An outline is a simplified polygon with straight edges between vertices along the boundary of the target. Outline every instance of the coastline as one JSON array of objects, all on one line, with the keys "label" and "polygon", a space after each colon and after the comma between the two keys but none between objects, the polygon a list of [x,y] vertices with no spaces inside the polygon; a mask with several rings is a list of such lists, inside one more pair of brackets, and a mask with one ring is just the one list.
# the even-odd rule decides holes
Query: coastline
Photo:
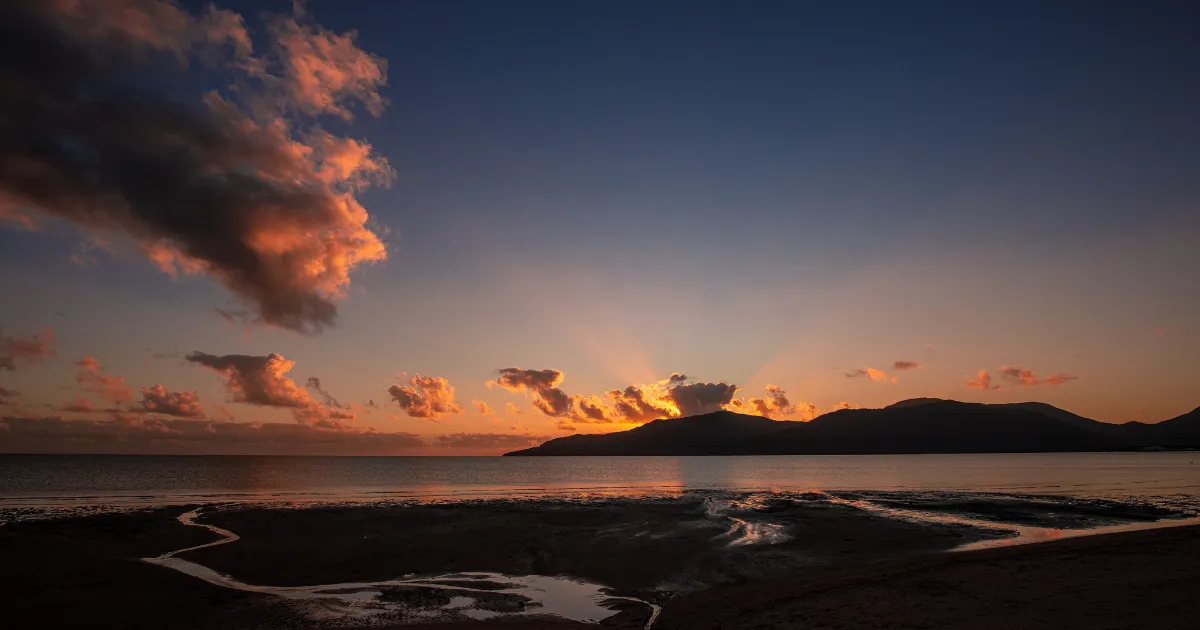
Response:
[{"label": "coastline", "polygon": [[[987,541],[1012,541],[1012,527],[993,521],[992,528],[887,515],[816,492],[797,495],[701,493],[677,498],[546,501],[511,500],[416,506],[333,506],[298,508],[239,506],[195,506],[11,524],[0,528],[0,551],[13,560],[3,567],[6,607],[19,619],[44,619],[48,628],[110,618],[109,627],[257,628],[364,625],[405,628],[581,628],[596,620],[606,627],[645,628],[654,606],[663,608],[653,627],[790,627],[793,618],[818,627],[814,609],[846,616],[848,627],[871,627],[851,614],[867,614],[878,595],[852,595],[830,585],[867,592],[887,576],[917,576],[888,586],[918,602],[927,577],[957,566],[954,588],[940,596],[950,605],[991,581],[1006,579],[1006,570],[989,571],[990,562],[1018,562],[1022,572],[1053,571],[1067,561],[1084,564],[1063,574],[1074,580],[1080,572],[1101,580],[1109,570],[1095,561],[1114,555],[1152,556],[1164,545],[1180,556],[1179,565],[1200,565],[1200,527],[1185,526],[991,550],[940,553]],[[986,496],[986,504],[1001,519],[1020,522],[1034,510],[1050,525],[1073,524],[1071,510],[1095,523],[1096,516],[1150,526],[1163,515],[1149,508],[1119,504],[1025,501]],[[242,586],[209,582],[153,559],[170,555]],[[983,499],[939,496],[926,509],[958,511]],[[560,586],[589,589],[591,612],[579,612],[580,593],[553,593]],[[1112,549],[1095,557],[1056,550],[1080,547]],[[219,537],[206,526],[240,537],[235,544],[210,545]],[[176,518],[199,507],[193,527]],[[543,610],[577,615],[577,620],[539,615]],[[762,618],[757,610],[790,611]],[[934,500],[915,493],[908,504]],[[70,599],[78,605],[63,607],[54,603]],[[1188,570],[1164,566],[1167,575]]]}]

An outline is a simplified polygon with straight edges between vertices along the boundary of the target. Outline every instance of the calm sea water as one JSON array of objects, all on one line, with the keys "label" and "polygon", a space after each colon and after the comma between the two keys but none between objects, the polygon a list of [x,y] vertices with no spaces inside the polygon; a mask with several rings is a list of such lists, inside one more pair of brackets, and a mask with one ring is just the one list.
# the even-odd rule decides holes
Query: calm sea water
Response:
[{"label": "calm sea water", "polygon": [[0,455],[0,507],[41,507],[77,505],[141,505],[239,500],[263,501],[394,500],[413,498],[469,498],[593,493],[638,494],[704,489],[762,490],[950,490],[1113,497],[1200,496],[1200,452],[1165,452],[1157,453],[987,454],[955,455],[518,458],[474,457],[101,456]]}]

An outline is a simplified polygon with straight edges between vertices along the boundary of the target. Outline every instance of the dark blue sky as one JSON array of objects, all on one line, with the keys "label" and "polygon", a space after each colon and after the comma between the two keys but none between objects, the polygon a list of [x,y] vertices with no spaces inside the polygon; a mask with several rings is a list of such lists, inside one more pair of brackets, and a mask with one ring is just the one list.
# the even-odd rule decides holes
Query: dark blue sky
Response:
[{"label": "dark blue sky", "polygon": [[[70,232],[0,232],[0,275],[27,298],[0,306],[0,322],[56,321],[61,332],[135,375],[146,347],[282,353],[317,372],[332,363],[325,378],[352,399],[380,396],[362,375],[417,371],[451,378],[464,398],[496,396],[480,384],[494,369],[510,365],[563,369],[571,391],[595,392],[680,371],[758,391],[771,382],[825,409],[837,403],[884,404],[914,394],[977,399],[1042,398],[1101,419],[1160,418],[1195,407],[1193,360],[1200,351],[1200,252],[1200,4],[1193,2],[312,2],[307,11],[332,31],[357,30],[359,47],[388,60],[388,107],[381,117],[321,121],[332,132],[368,140],[398,173],[395,184],[360,196],[375,225],[390,229],[388,261],[357,271],[337,328],[315,338],[268,330],[231,342],[227,325],[207,314],[228,297],[203,277],[171,281],[135,258],[101,255],[85,268],[67,262],[80,240]],[[1075,374],[1079,382],[1034,391],[964,391],[964,377],[1004,365]],[[841,376],[848,369],[918,358],[927,368],[879,386]],[[81,311],[69,295],[128,299],[155,313],[129,342],[128,314],[114,299]],[[255,26],[262,11],[288,12],[290,2],[219,2]]]}]

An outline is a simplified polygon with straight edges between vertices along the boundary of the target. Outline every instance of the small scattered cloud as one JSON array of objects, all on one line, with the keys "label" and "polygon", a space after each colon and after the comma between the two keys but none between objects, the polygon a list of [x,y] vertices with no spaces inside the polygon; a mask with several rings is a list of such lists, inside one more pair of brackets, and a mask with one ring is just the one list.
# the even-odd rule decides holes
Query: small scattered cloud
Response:
[{"label": "small scattered cloud", "polygon": [[387,392],[396,403],[411,417],[433,420],[447,414],[460,414],[464,409],[455,399],[454,388],[447,379],[438,377],[424,377],[417,375],[412,377],[407,386],[395,385],[388,388]]},{"label": "small scattered cloud", "polygon": [[510,415],[521,415],[523,412],[518,406],[511,402],[506,402],[505,405],[506,413]]},{"label": "small scattered cloud", "polygon": [[1032,370],[1016,366],[1004,366],[1000,368],[1001,377],[1009,384],[1020,386],[1054,386],[1078,379],[1078,377],[1067,373],[1059,373],[1040,379],[1037,374]]},{"label": "small scattered cloud", "polygon": [[866,367],[853,370],[844,374],[848,378],[867,377],[870,381],[878,383],[895,383],[898,379],[895,377],[890,377],[885,371],[872,367]]},{"label": "small scattered cloud", "polygon": [[202,418],[205,414],[197,396],[194,392],[180,391],[169,391],[162,384],[142,388],[141,410],[152,413],[157,413],[184,418]]},{"label": "small scattered cloud", "polygon": [[472,402],[477,408],[480,414],[481,415],[486,416],[494,414],[495,410],[489,405],[485,401],[477,400],[473,400]]},{"label": "small scattered cloud", "polygon": [[985,369],[981,369],[974,377],[968,377],[965,384],[967,388],[986,390],[990,390],[999,389],[999,385],[993,385],[991,376],[989,370]]},{"label": "small scattered cloud", "polygon": [[87,356],[76,361],[77,372],[76,379],[86,390],[99,396],[103,399],[118,404],[126,404],[133,402],[133,392],[124,377],[117,377],[106,375],[100,363],[95,357]]},{"label": "small scattered cloud", "polygon": [[905,371],[909,370],[920,369],[922,365],[915,361],[907,360],[898,360],[893,363],[893,369],[896,371]]},{"label": "small scattered cloud", "polygon": [[14,371],[20,363],[36,363],[45,358],[56,355],[53,345],[54,337],[52,329],[47,328],[39,333],[35,333],[24,336],[5,336],[2,329],[0,329],[0,370]]}]

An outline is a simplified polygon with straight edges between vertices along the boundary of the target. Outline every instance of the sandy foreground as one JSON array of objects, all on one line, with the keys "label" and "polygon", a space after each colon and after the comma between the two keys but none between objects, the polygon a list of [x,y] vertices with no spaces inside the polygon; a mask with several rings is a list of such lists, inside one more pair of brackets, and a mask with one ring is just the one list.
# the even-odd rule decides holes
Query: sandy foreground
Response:
[{"label": "sandy foreground", "polygon": [[[201,521],[238,533],[237,542],[183,553],[180,557],[251,585],[298,588],[480,570],[507,575],[566,575],[604,585],[613,596],[629,597],[600,622],[602,627],[644,628],[654,603],[662,608],[653,628],[1200,628],[1200,528],[1192,526],[1104,535],[982,551],[943,553],[960,545],[1006,536],[997,529],[889,518],[870,510],[804,498],[751,505],[687,497],[655,500],[579,502],[494,502],[428,506],[209,509]],[[12,523],[0,527],[0,599],[8,628],[300,628],[362,626],[416,628],[586,628],[594,625],[537,615],[514,596],[482,594],[479,607],[522,614],[477,622],[460,611],[442,612],[450,597],[444,591],[405,586],[385,588],[381,598],[414,606],[424,617],[403,610],[355,617],[271,594],[233,590],[140,559],[217,540],[210,531],[174,520],[187,508],[173,507],[132,513]],[[1150,518],[1112,505],[1036,508],[988,502],[1001,519],[1063,518]]]}]

